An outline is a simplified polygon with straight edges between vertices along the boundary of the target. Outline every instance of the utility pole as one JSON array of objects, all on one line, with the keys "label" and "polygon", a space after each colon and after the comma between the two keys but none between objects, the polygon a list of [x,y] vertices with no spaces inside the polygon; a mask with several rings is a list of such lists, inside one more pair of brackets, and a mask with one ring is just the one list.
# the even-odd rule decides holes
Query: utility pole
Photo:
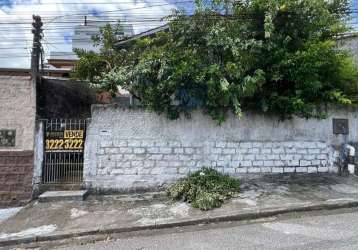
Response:
[{"label": "utility pole", "polygon": [[41,20],[41,16],[33,15],[33,21],[32,26],[33,26],[32,30],[33,36],[33,44],[31,56],[31,65],[32,77],[33,81],[37,81],[39,70],[40,55],[42,50],[42,47],[41,42],[43,29],[42,28],[43,24]]}]

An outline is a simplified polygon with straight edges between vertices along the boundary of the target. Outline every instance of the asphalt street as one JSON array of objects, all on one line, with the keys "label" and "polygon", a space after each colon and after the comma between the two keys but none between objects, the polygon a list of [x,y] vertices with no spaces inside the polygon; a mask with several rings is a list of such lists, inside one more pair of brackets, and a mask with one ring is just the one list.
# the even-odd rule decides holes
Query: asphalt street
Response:
[{"label": "asphalt street", "polygon": [[64,250],[86,250],[91,249],[95,250],[104,249],[138,250],[157,249],[167,250],[178,249],[191,249],[195,250],[204,249],[261,249],[358,249],[358,209],[351,209],[349,210],[341,210],[326,212],[315,212],[311,214],[307,214],[278,218],[269,218],[264,220],[247,223],[239,222],[227,223],[223,223],[212,225],[201,225],[193,227],[170,229],[139,233],[130,236],[82,245],[73,244],[54,248]]}]

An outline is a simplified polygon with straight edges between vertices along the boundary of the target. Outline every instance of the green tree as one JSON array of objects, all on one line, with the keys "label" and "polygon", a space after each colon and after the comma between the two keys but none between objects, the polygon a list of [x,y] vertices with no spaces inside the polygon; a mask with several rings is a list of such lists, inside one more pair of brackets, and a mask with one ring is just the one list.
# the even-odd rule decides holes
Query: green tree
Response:
[{"label": "green tree", "polygon": [[[94,46],[99,47],[99,53],[92,51],[87,51],[83,49],[75,49],[74,51],[80,59],[75,65],[75,69],[72,74],[73,78],[87,81],[94,87],[108,91],[114,95],[118,90],[118,83],[109,81],[109,78],[105,76],[121,65],[125,65],[126,56],[126,52],[122,50],[116,50],[115,45],[117,41],[118,34],[122,33],[122,27],[120,23],[114,25],[108,24],[100,28],[99,34],[92,37]],[[105,84],[103,84],[103,80],[107,80]]]},{"label": "green tree", "polygon": [[200,107],[219,122],[223,121],[230,110],[240,117],[242,109],[251,109],[278,114],[283,118],[289,118],[295,115],[303,117],[322,117],[319,107],[326,103],[350,104],[356,99],[358,88],[357,66],[346,51],[337,49],[335,38],[347,30],[346,21],[349,17],[348,10],[350,4],[348,0],[334,0],[330,1],[320,0],[271,0],[231,1],[227,0],[205,1],[196,0],[197,8],[195,14],[190,16],[177,12],[168,17],[169,30],[157,33],[154,37],[139,39],[126,50],[116,50],[123,60],[115,62],[115,67],[98,68],[94,73],[102,86],[118,85],[130,91],[140,98],[144,106],[160,113],[166,112],[170,118],[176,118],[182,113],[188,114],[192,108]]}]

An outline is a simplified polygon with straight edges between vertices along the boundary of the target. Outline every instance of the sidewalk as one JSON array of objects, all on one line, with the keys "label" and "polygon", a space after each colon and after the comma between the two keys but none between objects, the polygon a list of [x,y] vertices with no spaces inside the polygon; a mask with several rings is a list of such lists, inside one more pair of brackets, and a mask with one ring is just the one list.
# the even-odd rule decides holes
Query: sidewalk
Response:
[{"label": "sidewalk", "polygon": [[268,176],[257,179],[242,180],[242,192],[238,197],[224,204],[221,208],[206,212],[195,209],[184,203],[171,201],[162,193],[150,193],[139,195],[89,196],[85,202],[67,202],[39,203],[35,201],[22,209],[15,215],[0,223],[0,247],[7,245],[59,239],[96,234],[108,234],[158,228],[162,228],[220,221],[250,219],[271,216],[283,213],[324,209],[329,209],[358,206],[358,177],[345,178],[334,175],[299,175],[291,177],[287,175]]}]

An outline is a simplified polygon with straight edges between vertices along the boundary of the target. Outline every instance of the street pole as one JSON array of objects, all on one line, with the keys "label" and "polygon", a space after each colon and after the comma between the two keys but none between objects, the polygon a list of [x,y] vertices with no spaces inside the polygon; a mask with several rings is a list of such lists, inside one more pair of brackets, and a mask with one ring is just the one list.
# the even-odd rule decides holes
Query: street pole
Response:
[{"label": "street pole", "polygon": [[41,20],[41,16],[33,15],[33,21],[32,26],[33,26],[32,30],[33,36],[33,44],[31,56],[31,69],[32,77],[33,81],[37,81],[38,76],[39,72],[39,68],[40,56],[42,49],[41,41],[42,37],[42,33],[43,29],[42,28],[43,24]]}]

